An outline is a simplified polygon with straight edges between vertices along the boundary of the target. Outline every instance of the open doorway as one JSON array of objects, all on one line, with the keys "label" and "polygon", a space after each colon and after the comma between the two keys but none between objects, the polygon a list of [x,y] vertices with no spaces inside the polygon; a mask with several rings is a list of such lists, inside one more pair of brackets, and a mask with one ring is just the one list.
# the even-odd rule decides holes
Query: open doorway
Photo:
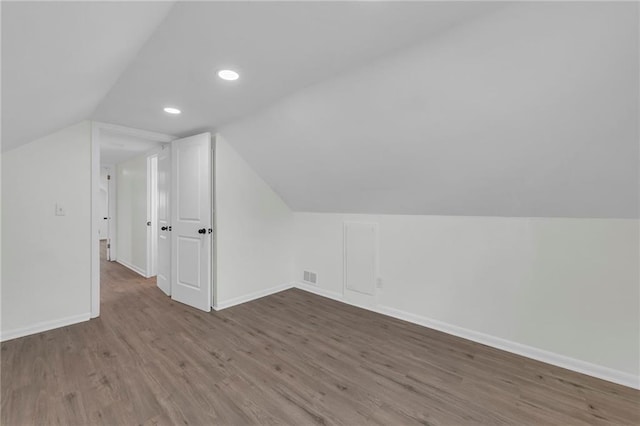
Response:
[{"label": "open doorway", "polygon": [[92,248],[92,318],[100,315],[100,258],[113,262],[117,262],[146,278],[157,275],[158,254],[157,249],[157,155],[173,138],[167,135],[103,123],[93,123],[92,147],[93,151],[92,216],[93,235]]},{"label": "open doorway", "polygon": [[[157,287],[174,300],[205,311],[210,311],[212,305],[214,252],[213,225],[214,221],[213,196],[213,142],[210,132],[175,140],[165,135],[94,122],[92,142],[92,217],[92,279],[91,290],[92,318],[100,315],[100,258],[101,226],[106,217],[106,238],[102,240],[105,262],[114,261],[146,278],[157,277]],[[107,216],[101,210],[101,185],[107,194]],[[101,181],[101,170],[105,170],[106,182]]]}]

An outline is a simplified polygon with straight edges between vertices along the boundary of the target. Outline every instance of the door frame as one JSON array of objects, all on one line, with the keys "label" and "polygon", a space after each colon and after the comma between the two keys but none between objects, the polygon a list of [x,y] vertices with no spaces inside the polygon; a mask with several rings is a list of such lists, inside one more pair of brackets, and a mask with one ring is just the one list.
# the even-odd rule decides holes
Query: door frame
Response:
[{"label": "door frame", "polygon": [[[117,133],[122,135],[133,136],[159,142],[168,143],[177,138],[170,135],[142,130],[118,125],[92,121],[91,126],[91,217],[91,239],[90,243],[91,263],[91,279],[90,296],[91,318],[95,318],[99,316],[100,312],[100,241],[99,237],[100,209],[100,140],[103,132]],[[110,237],[115,234],[115,227],[118,225],[111,221],[109,231]],[[110,239],[108,243],[112,244],[115,240]]]}]

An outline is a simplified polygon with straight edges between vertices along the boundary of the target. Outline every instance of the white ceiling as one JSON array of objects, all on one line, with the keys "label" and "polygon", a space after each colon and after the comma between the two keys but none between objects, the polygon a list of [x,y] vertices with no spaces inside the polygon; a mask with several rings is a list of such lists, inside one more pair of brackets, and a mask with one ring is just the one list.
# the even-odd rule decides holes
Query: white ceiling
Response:
[{"label": "white ceiling", "polygon": [[2,149],[7,150],[67,126],[89,118],[95,109],[139,50],[171,8],[172,2],[2,2]]},{"label": "white ceiling", "polygon": [[[454,24],[495,8],[492,3],[379,2],[178,2],[167,18],[157,29],[153,37],[139,53],[97,109],[93,117],[97,120],[182,136],[210,129],[259,109],[300,89],[366,63],[400,48],[434,34]],[[240,81],[229,82],[218,79],[215,71],[224,68],[233,68],[241,74]],[[179,116],[170,116],[161,110],[166,105],[176,106],[184,112]]]},{"label": "white ceiling", "polygon": [[102,165],[114,165],[120,163],[129,159],[148,152],[154,149],[161,147],[164,143],[153,141],[148,139],[105,130],[102,130],[100,136],[100,161]]},{"label": "white ceiling", "polygon": [[[571,3],[405,2],[178,2],[66,2],[2,3],[2,143],[5,150],[86,118],[179,136],[217,129],[294,210],[378,213],[596,217],[638,217],[638,5],[634,3]],[[235,68],[242,77],[236,82],[223,82],[214,75],[219,68]],[[181,116],[169,116],[161,110],[167,104],[184,110]]]},{"label": "white ceiling", "polygon": [[485,15],[380,61],[302,90],[259,113],[219,128],[219,132],[296,211],[487,216],[607,217],[638,218],[639,186],[639,86],[638,3],[587,3],[569,2],[565,3],[520,3]]}]

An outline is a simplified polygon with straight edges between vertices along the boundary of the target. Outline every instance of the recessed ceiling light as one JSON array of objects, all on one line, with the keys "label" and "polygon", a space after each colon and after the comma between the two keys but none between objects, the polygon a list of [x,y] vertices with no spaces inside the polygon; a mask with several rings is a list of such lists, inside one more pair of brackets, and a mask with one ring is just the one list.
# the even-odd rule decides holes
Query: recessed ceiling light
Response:
[{"label": "recessed ceiling light", "polygon": [[180,114],[181,112],[182,111],[176,108],[170,107],[166,107],[165,106],[164,111],[170,114]]},{"label": "recessed ceiling light", "polygon": [[236,80],[239,78],[239,74],[235,71],[226,69],[225,70],[221,70],[217,72],[218,76],[222,79],[231,81]]}]

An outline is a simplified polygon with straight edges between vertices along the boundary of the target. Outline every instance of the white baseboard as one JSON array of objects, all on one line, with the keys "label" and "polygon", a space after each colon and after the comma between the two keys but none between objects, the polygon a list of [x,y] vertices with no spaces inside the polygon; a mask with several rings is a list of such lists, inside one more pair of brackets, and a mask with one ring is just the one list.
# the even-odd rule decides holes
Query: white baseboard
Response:
[{"label": "white baseboard", "polygon": [[345,300],[342,294],[330,291],[302,283],[296,283],[295,287],[318,295],[364,309],[409,322],[492,347],[529,358],[580,373],[636,389],[640,389],[640,377],[624,372],[573,358],[545,350],[511,341],[483,333],[389,307],[379,306],[372,308]]},{"label": "white baseboard", "polygon": [[317,287],[313,285],[297,282],[296,281],[295,287],[318,295],[332,299],[338,301],[346,303],[342,293],[335,292]]},{"label": "white baseboard", "polygon": [[131,270],[144,277],[145,278],[149,278],[144,270],[129,263],[120,259],[116,259],[115,261],[125,267]]},{"label": "white baseboard", "polygon": [[380,306],[376,312],[443,332],[459,337],[519,355],[549,364],[619,384],[640,390],[640,378],[631,374],[548,351],[497,337],[461,327],[387,307]]},{"label": "white baseboard", "polygon": [[214,304],[213,309],[218,311],[237,305],[261,298],[266,296],[280,292],[294,287],[294,283],[287,283],[282,285],[276,286],[268,289],[262,290],[242,296],[238,297],[225,301],[219,302]]},{"label": "white baseboard", "polygon": [[29,326],[11,330],[0,332],[0,340],[2,342],[42,332],[86,321],[90,320],[90,313],[83,313],[85,314],[76,315],[56,320],[40,322]]}]

